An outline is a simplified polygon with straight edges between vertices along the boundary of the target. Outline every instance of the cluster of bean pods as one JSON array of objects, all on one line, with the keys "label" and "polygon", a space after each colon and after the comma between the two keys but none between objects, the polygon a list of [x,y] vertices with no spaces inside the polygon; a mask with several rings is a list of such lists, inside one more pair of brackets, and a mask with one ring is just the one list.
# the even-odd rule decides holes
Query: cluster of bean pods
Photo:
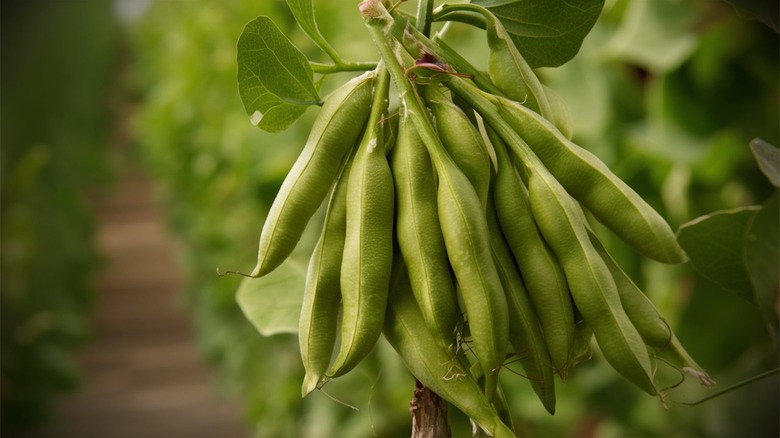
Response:
[{"label": "cluster of bean pods", "polygon": [[[591,214],[643,255],[665,263],[682,263],[686,257],[665,220],[594,155],[572,142],[560,101],[540,83],[498,21],[488,14],[489,78],[473,82],[452,71],[438,44],[407,30],[398,39],[396,20],[379,0],[367,0],[359,7],[382,59],[377,69],[352,79],[329,96],[318,115],[305,147],[281,186],[262,230],[255,276],[267,275],[289,256],[318,207],[328,198],[323,230],[309,263],[299,329],[300,348],[306,372],[302,390],[304,396],[330,379],[346,374],[367,356],[383,333],[415,378],[462,411],[489,435],[510,436],[497,374],[510,362],[517,362],[547,411],[555,411],[555,374],[564,381],[572,366],[590,354],[591,338],[614,369],[646,393],[659,394],[650,358],[658,357],[707,384],[714,383],[689,356],[656,308],[613,260],[590,227],[586,214]],[[391,79],[399,97],[399,108],[389,109]]]}]

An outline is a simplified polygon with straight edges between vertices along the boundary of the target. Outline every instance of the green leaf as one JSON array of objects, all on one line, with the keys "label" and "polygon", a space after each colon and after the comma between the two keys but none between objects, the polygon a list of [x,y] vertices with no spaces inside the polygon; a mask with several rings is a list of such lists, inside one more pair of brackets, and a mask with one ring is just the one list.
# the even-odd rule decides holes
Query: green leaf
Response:
[{"label": "green leaf", "polygon": [[778,302],[780,290],[780,202],[777,194],[765,203],[759,212],[757,212],[749,226],[744,242],[745,264],[751,282],[753,286],[756,304],[772,330],[776,342],[779,338],[780,325],[778,319]]},{"label": "green leaf", "polygon": [[750,141],[750,146],[754,156],[761,170],[769,180],[775,187],[780,187],[780,149],[758,138]]},{"label": "green leaf", "polygon": [[754,17],[768,26],[777,33],[780,32],[780,4],[775,0],[724,0],[730,3],[738,9]]},{"label": "green leaf", "polygon": [[743,244],[748,228],[759,207],[752,206],[725,211],[721,211],[700,217],[682,226],[678,233],[678,240],[680,244],[687,253],[694,268],[700,274],[751,303],[755,303],[753,288],[744,263]]},{"label": "green leaf", "polygon": [[622,21],[607,49],[611,55],[629,62],[637,64],[655,72],[660,73],[673,70],[686,60],[695,49],[698,41],[695,31],[695,20],[701,19],[699,8],[689,2],[682,2],[675,0],[633,0],[629,4]]},{"label": "green leaf", "polygon": [[303,113],[308,105],[318,104],[320,99],[313,81],[313,73],[306,57],[296,48],[289,41],[269,17],[261,16],[247,24],[239,38],[237,46],[238,82],[240,95],[246,111],[252,123],[265,130],[272,132],[283,130]]},{"label": "green leaf", "polygon": [[289,259],[269,274],[259,278],[245,278],[241,283],[237,293],[236,300],[247,318],[264,337],[282,333],[297,333],[299,316],[303,298],[303,293],[305,282],[306,266],[295,259]]},{"label": "green leaf", "polygon": [[604,0],[582,0],[575,2],[563,0],[472,0],[471,3],[486,7],[501,21],[515,44],[532,68],[560,66],[575,56],[579,50],[583,40],[593,27],[604,5]]},{"label": "green leaf", "polygon": [[249,103],[245,102],[245,108],[252,124],[265,131],[270,132],[279,132],[284,130],[306,111],[308,105],[299,105],[287,104],[258,84],[252,92],[259,93],[256,99]]}]

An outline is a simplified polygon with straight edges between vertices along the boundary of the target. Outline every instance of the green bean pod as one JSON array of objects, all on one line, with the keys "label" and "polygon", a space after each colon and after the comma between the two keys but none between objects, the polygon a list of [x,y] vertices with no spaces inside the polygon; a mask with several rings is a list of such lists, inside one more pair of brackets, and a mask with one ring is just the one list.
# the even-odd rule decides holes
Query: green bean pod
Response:
[{"label": "green bean pod", "polygon": [[514,433],[501,421],[497,413],[476,382],[468,373],[452,350],[443,346],[431,331],[426,323],[414,297],[406,268],[401,260],[397,257],[391,284],[383,332],[385,337],[398,354],[409,371],[425,386],[460,410],[471,419],[488,435],[496,437],[515,437]]},{"label": "green bean pod", "polygon": [[342,302],[341,342],[339,352],[326,376],[337,377],[351,370],[372,350],[381,334],[393,257],[393,235],[394,189],[392,174],[385,154],[382,116],[386,108],[389,79],[384,68],[380,70],[371,116],[363,139],[356,153],[348,178],[346,235],[340,277]]},{"label": "green bean pod", "polygon": [[458,78],[449,78],[448,85],[478,111],[511,149],[518,159],[528,182],[529,198],[532,211],[542,235],[558,258],[564,271],[574,302],[585,320],[593,329],[597,341],[608,362],[621,374],[643,390],[651,394],[657,393],[650,371],[650,362],[648,352],[639,335],[622,308],[614,280],[605,264],[591,244],[578,205],[548,170],[523,139],[499,113],[491,98]]},{"label": "green bean pod", "polygon": [[546,118],[553,119],[553,113],[547,97],[538,78],[512,41],[500,21],[493,17],[487,30],[488,43],[490,50],[488,65],[488,72],[491,80],[498,89],[510,99],[517,101]]},{"label": "green bean pod", "polygon": [[460,313],[443,237],[439,225],[437,206],[436,180],[431,159],[422,141],[407,117],[402,117],[399,122],[398,139],[391,156],[391,165],[396,191],[396,235],[400,250],[408,267],[414,293],[425,320],[432,332],[438,336],[447,347],[454,341],[455,329]]},{"label": "green bean pod", "polygon": [[571,140],[573,133],[573,129],[571,123],[569,111],[565,101],[563,99],[556,91],[549,87],[543,85],[543,88],[550,104],[552,118],[550,119],[555,126],[567,139]]},{"label": "green bean pod", "polygon": [[487,393],[491,399],[497,383],[497,376],[505,357],[509,327],[506,297],[493,259],[490,244],[490,235],[482,206],[472,185],[466,177],[451,160],[440,159],[436,166],[439,179],[437,202],[440,222],[449,260],[461,289],[475,356],[485,372]]},{"label": "green bean pod", "polygon": [[592,244],[604,261],[615,281],[622,305],[627,315],[634,325],[647,346],[661,350],[669,347],[673,334],[669,325],[652,303],[628,276],[617,264],[594,233],[589,230],[589,236]]},{"label": "green bean pod", "polygon": [[715,383],[705,371],[692,358],[680,342],[665,319],[661,316],[651,301],[622,269],[606,250],[596,235],[589,229],[589,236],[594,247],[603,259],[615,280],[623,308],[645,343],[656,350],[657,354],[679,367],[686,373],[697,377],[703,385],[709,386]]},{"label": "green bean pod", "polygon": [[317,387],[328,368],[336,341],[339,309],[341,302],[340,276],[346,231],[347,183],[352,157],[348,155],[334,187],[328,204],[322,232],[310,260],[308,268],[299,323],[299,345],[305,371],[305,375],[302,387],[302,397],[306,396]]},{"label": "green bean pod", "polygon": [[598,157],[567,139],[553,124],[523,106],[498,97],[500,113],[528,144],[550,171],[557,178],[570,194],[584,205],[604,224],[629,244],[643,254],[655,260],[666,263],[683,263],[687,256],[677,242],[673,232],[665,220],[631,188],[611,171]]},{"label": "green bean pod", "polygon": [[360,4],[360,10],[373,41],[389,71],[401,99],[402,110],[410,117],[430,154],[439,180],[437,190],[437,203],[440,223],[450,264],[462,290],[475,356],[486,373],[486,390],[489,400],[493,396],[498,380],[498,374],[503,363],[508,341],[508,317],[506,301],[491,253],[488,229],[482,204],[472,184],[449,156],[436,133],[417,93],[408,80],[384,31],[392,25],[392,18],[380,1],[370,0]]},{"label": "green bean pod", "polygon": [[575,322],[575,336],[572,354],[572,366],[573,366],[582,361],[590,359],[592,355],[591,347],[591,343],[593,336],[593,329],[583,320],[581,319]]},{"label": "green bean pod", "polygon": [[496,389],[496,395],[493,400],[493,406],[496,410],[500,420],[509,430],[514,430],[514,426],[513,422],[512,413],[507,400],[505,394],[500,385]]},{"label": "green bean pod", "polygon": [[658,394],[652,377],[649,355],[642,339],[623,309],[615,283],[608,268],[591,244],[585,225],[577,211],[579,207],[543,166],[536,165],[528,169],[529,197],[533,212],[542,233],[561,262],[575,303],[583,318],[592,328],[601,351],[613,368],[641,389],[652,395]]},{"label": "green bean pod", "polygon": [[375,78],[375,72],[369,72],[351,80],[339,88],[328,98],[317,116],[303,150],[285,178],[265,220],[259,241],[257,264],[250,276],[260,277],[272,271],[286,259],[294,249],[312,216],[323,202],[338,173],[341,161],[359,137],[369,113]]},{"label": "green bean pod", "polygon": [[433,85],[425,87],[424,94],[425,100],[433,115],[435,125],[442,144],[452,159],[466,176],[474,187],[482,204],[486,205],[490,184],[491,164],[485,143],[479,131],[464,111],[453,102],[440,86]]},{"label": "green bean pod", "polygon": [[505,98],[485,93],[457,77],[448,78],[447,85],[472,105],[503,137],[509,133],[498,128],[498,124],[504,124],[525,142],[569,193],[586,207],[603,223],[624,240],[644,255],[664,263],[680,263],[686,260],[686,256],[670,227],[659,214],[600,160],[595,155],[570,141],[550,122],[524,106]]},{"label": "green bean pod", "polygon": [[556,402],[555,393],[554,370],[547,344],[536,312],[532,304],[520,273],[515,263],[510,250],[505,242],[493,203],[489,201],[487,212],[488,223],[491,231],[491,243],[497,269],[505,291],[508,306],[509,320],[509,341],[523,367],[533,389],[548,412],[554,415]]},{"label": "green bean pod", "polygon": [[527,190],[512,162],[505,145],[492,129],[488,129],[488,134],[497,156],[498,169],[494,183],[493,194],[496,212],[507,243],[519,267],[535,310],[541,323],[548,349],[556,370],[564,381],[571,364],[574,339],[574,322],[573,307],[566,278],[557,258],[542,237],[538,229],[532,213]]}]

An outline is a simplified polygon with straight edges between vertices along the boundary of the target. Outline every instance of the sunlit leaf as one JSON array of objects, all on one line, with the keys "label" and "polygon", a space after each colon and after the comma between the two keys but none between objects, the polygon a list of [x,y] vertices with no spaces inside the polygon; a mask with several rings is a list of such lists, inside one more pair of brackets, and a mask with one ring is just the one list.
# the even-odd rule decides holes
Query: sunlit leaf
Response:
[{"label": "sunlit leaf", "polygon": [[751,149],[760,169],[775,187],[780,187],[780,149],[760,139],[755,139],[750,142]]},{"label": "sunlit leaf", "polygon": [[688,255],[695,270],[703,276],[754,304],[753,289],[744,263],[743,242],[749,225],[759,208],[754,206],[718,212],[703,216],[682,226],[678,234],[678,241]]},{"label": "sunlit leaf", "polygon": [[514,42],[531,67],[555,67],[565,63],[576,55],[579,50],[583,40],[595,23],[604,5],[604,0],[582,0],[575,2],[563,0],[472,0],[472,3],[486,7],[499,18]]},{"label": "sunlit leaf", "polygon": [[252,123],[265,130],[273,132],[283,130],[303,113],[308,105],[317,104],[320,100],[313,79],[313,73],[306,57],[297,49],[290,42],[273,22],[267,17],[261,16],[247,24],[238,41],[237,50],[238,77],[239,92],[246,111]]},{"label": "sunlit leaf", "polygon": [[772,329],[777,342],[779,329],[778,318],[778,302],[780,290],[780,232],[780,204],[778,195],[775,195],[763,205],[760,211],[756,213],[747,231],[744,243],[745,263],[749,277],[753,286],[756,304]]},{"label": "sunlit leaf", "polygon": [[297,333],[300,310],[302,303],[306,271],[306,266],[294,259],[289,259],[269,274],[259,278],[245,278],[240,285],[236,297],[238,303],[247,318],[264,337],[282,333]]}]

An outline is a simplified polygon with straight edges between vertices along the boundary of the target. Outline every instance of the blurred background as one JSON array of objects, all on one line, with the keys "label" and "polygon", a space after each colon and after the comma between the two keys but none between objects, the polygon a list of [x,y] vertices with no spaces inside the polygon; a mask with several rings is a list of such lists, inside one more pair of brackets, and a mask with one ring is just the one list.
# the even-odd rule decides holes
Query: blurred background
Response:
[{"label": "blurred background", "polygon": [[[244,25],[258,15],[268,15],[311,60],[327,60],[298,29],[284,1],[276,0],[32,0],[2,3],[2,149],[0,153],[2,223],[2,334],[2,436],[15,437],[93,437],[408,436],[411,428],[408,405],[415,384],[384,340],[355,371],[301,400],[302,371],[295,334],[261,337],[236,304],[237,277],[217,277],[216,269],[252,270],[261,224],[282,180],[300,151],[317,110],[310,109],[284,133],[266,134],[250,124],[237,92],[235,46]],[[761,204],[776,192],[758,168],[748,146],[753,137],[780,145],[778,33],[723,0],[607,0],[602,15],[576,58],[560,68],[539,71],[542,79],[568,103],[576,141],[594,152],[677,227],[712,211]],[[768,437],[780,435],[777,373],[705,403],[689,406],[709,393],[688,384],[668,394],[667,407],[627,385],[599,356],[578,366],[565,384],[559,385],[558,413],[549,417],[523,378],[504,372],[503,380],[518,432],[531,437]],[[778,366],[776,345],[755,306],[696,274],[689,264],[670,267],[641,258],[615,238],[604,236],[610,251],[666,316],[690,352],[723,388]],[[352,0],[315,1],[320,30],[344,57],[358,61],[377,58]],[[454,45],[478,65],[485,62],[484,35],[455,25],[450,33]],[[323,96],[350,75],[333,75],[322,82]],[[471,429],[454,413],[455,436]]]}]

